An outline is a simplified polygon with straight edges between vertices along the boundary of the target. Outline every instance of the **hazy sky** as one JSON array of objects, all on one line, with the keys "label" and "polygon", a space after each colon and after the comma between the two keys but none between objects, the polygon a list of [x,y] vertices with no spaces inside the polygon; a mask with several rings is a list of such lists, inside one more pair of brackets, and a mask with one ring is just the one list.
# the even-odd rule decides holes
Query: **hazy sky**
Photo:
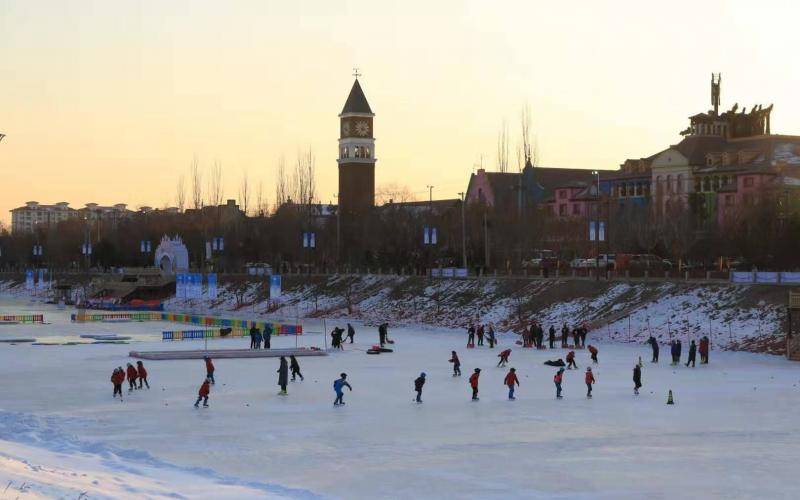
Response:
[{"label": "hazy sky", "polygon": [[505,118],[515,143],[520,109],[528,101],[544,166],[615,168],[626,158],[649,155],[677,141],[689,115],[709,108],[709,73],[723,72],[722,106],[774,103],[772,132],[800,134],[800,66],[798,60],[800,8],[796,2],[643,1],[573,2],[535,1],[231,1],[0,1],[0,132],[8,135],[0,144],[0,221],[10,221],[8,210],[31,199],[46,203],[69,201],[74,208],[89,202],[160,206],[175,204],[176,182],[196,154],[203,168],[222,163],[226,197],[235,197],[244,170],[274,200],[274,168],[281,154],[291,163],[300,148],[312,147],[316,155],[320,198],[328,202],[336,191],[338,115],[352,83],[352,66],[361,68],[363,88],[375,113],[377,183],[405,183],[422,199],[431,183],[438,199],[465,190],[468,176],[483,154],[485,167],[494,168],[497,131]]}]

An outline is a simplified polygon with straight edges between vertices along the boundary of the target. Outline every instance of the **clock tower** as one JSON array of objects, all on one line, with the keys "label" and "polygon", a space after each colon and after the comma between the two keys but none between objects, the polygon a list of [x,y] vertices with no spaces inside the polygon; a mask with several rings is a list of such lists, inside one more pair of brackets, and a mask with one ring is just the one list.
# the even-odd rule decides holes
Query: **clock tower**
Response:
[{"label": "clock tower", "polygon": [[340,122],[339,152],[337,161],[339,172],[339,206],[340,214],[343,218],[351,220],[368,214],[374,206],[375,182],[375,139],[373,133],[373,121],[374,115],[363,92],[357,75],[341,113],[339,114]]}]

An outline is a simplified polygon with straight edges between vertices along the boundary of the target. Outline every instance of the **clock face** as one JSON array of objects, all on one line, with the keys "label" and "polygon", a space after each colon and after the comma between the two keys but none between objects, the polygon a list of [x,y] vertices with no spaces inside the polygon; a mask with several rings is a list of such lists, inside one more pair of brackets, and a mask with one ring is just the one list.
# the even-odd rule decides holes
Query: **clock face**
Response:
[{"label": "clock face", "polygon": [[342,136],[346,136],[345,137],[350,135],[350,123],[348,122],[344,122],[341,126],[341,130]]},{"label": "clock face", "polygon": [[356,122],[356,131],[359,136],[366,136],[369,132],[369,125],[367,121],[362,121]]}]

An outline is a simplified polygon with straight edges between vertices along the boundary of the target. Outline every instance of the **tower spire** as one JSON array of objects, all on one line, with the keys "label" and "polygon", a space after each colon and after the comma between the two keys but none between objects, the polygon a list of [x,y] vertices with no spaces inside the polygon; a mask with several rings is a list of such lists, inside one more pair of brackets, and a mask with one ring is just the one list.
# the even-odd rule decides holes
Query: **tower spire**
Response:
[{"label": "tower spire", "polygon": [[721,73],[712,73],[711,82],[711,102],[714,109],[714,115],[718,117],[719,103],[720,105],[721,82]]}]

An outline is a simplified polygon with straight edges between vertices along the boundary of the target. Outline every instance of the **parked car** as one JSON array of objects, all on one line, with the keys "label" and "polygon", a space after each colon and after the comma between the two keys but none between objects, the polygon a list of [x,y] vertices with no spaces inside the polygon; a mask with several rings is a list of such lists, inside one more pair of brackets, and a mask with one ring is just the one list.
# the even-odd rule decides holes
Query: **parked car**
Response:
[{"label": "parked car", "polygon": [[532,258],[522,261],[522,267],[528,269],[538,269],[542,268],[553,269],[557,267],[559,262],[556,253],[551,250],[534,250],[532,253]]}]

